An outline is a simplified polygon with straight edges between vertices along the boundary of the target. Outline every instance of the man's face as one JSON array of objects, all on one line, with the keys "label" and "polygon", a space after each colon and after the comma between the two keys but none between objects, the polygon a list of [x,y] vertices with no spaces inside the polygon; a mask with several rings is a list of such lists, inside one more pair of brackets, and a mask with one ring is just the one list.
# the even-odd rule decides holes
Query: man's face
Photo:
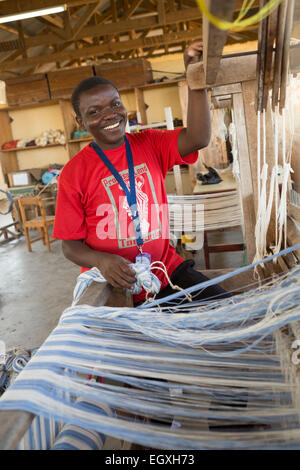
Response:
[{"label": "man's face", "polygon": [[91,133],[97,143],[103,150],[116,148],[123,144],[124,140],[125,128],[127,120],[127,113],[121,101],[118,91],[112,85],[100,85],[81,93],[79,105],[80,113],[80,117],[77,116],[77,121],[82,128]]}]

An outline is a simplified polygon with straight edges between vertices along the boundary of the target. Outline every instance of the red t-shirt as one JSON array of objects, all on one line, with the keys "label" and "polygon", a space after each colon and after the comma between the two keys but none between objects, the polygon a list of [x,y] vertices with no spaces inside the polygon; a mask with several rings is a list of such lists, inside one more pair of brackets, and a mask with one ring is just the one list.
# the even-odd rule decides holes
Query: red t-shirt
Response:
[{"label": "red t-shirt", "polygon": [[[133,230],[131,215],[125,194],[112,174],[93,149],[89,145],[84,148],[65,165],[58,179],[58,194],[54,229],[53,234],[55,238],[65,240],[84,239],[86,244],[92,249],[119,255],[133,262],[139,252]],[[126,134],[132,150],[134,165],[137,203],[144,243],[143,250],[151,255],[151,261],[162,261],[166,267],[169,276],[183,260],[169,243],[169,220],[167,206],[167,196],[164,181],[167,173],[174,165],[192,163],[197,160],[197,152],[182,158],[177,150],[177,140],[180,129],[173,131],[165,131],[149,129],[135,134]],[[125,144],[115,149],[105,151],[106,155],[121,175],[130,190]],[[154,274],[160,279],[163,288],[169,283],[161,270],[153,270]],[[134,297],[134,303],[145,299],[145,291]],[[82,267],[82,271],[90,269]]]}]

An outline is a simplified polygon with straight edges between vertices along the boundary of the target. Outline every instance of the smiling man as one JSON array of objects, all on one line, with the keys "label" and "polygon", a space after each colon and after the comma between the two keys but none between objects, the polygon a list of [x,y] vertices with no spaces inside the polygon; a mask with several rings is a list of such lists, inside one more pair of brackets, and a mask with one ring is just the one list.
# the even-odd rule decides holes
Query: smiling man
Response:
[{"label": "smiling man", "polygon": [[[84,270],[97,267],[105,279],[115,287],[131,289],[135,281],[135,273],[130,266],[140,251],[148,254],[152,261],[159,261],[163,263],[173,283],[185,288],[207,279],[202,274],[194,270],[192,260],[184,261],[170,244],[168,234],[167,197],[164,182],[167,173],[175,165],[195,163],[198,156],[198,150],[208,145],[210,138],[210,115],[206,90],[189,90],[189,95],[186,128],[167,131],[149,129],[138,133],[126,133],[127,112],[123,105],[118,91],[114,84],[100,77],[91,77],[80,83],[73,92],[72,101],[78,125],[93,135],[93,142],[84,148],[66,164],[59,178],[58,194],[54,232],[56,238],[63,240],[63,251],[65,256]],[[194,40],[184,53],[185,68],[191,63],[199,60],[202,54],[202,43]],[[161,290],[157,298],[171,294],[167,279],[161,270],[154,271],[161,282]],[[200,293],[198,298],[227,294],[221,288],[213,286]],[[142,302],[146,296],[144,291],[133,298],[135,304]]]}]

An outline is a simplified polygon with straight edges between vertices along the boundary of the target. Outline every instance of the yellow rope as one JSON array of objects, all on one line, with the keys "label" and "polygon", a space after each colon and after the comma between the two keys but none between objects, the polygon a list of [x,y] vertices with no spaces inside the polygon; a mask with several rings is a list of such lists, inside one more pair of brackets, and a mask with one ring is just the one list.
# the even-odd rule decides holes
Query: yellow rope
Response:
[{"label": "yellow rope", "polygon": [[203,14],[213,25],[222,30],[229,30],[233,31],[242,30],[242,29],[255,24],[262,20],[278,7],[282,0],[270,0],[255,14],[248,18],[243,19],[248,12],[255,0],[250,0],[247,4],[247,0],[244,0],[239,14],[236,20],[232,22],[227,21],[217,17],[211,14],[207,8],[204,0],[197,0],[198,5]]}]

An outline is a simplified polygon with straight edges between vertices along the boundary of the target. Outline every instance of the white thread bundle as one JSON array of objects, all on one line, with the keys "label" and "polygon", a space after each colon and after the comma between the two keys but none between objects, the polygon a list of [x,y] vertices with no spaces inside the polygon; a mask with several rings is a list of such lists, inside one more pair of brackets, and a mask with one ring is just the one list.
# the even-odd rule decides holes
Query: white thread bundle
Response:
[{"label": "white thread bundle", "polygon": [[[266,162],[266,110],[263,111],[262,120],[263,132],[261,136],[261,113],[257,112],[257,186],[258,200],[257,217],[255,230],[256,244],[256,254],[254,260],[256,261],[268,255],[268,249],[266,245],[267,234],[271,218],[272,207],[274,202],[275,220],[275,233],[274,246],[270,246],[272,253],[278,253],[283,246],[287,247],[287,208],[288,196],[290,188],[290,175],[293,171],[291,167],[291,159],[292,145],[294,134],[294,122],[291,86],[286,101],[286,108],[281,109],[281,115],[276,105],[273,118],[274,120],[274,165],[272,169],[270,185],[267,192],[267,184],[268,166]],[[282,166],[279,165],[279,151],[281,145],[282,147]],[[262,147],[263,160],[261,168],[261,148]],[[289,141],[287,144],[287,130],[289,133]]]},{"label": "white thread bundle", "polygon": [[233,190],[219,193],[177,196],[168,194],[168,199],[170,218],[170,230],[174,232],[183,231],[191,231],[212,230],[220,228],[238,226],[242,225],[242,216],[241,207],[237,191]]}]

